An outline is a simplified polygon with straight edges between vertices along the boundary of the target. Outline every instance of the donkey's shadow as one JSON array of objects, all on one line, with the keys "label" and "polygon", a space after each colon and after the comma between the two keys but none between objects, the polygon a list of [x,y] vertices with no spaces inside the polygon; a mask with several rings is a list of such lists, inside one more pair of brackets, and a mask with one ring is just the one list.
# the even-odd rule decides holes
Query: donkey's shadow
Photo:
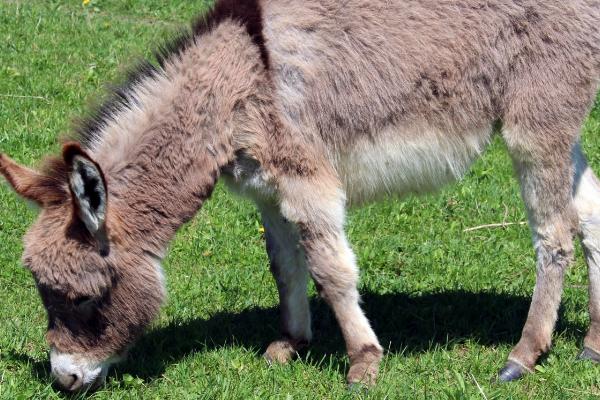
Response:
[{"label": "donkey's shadow", "polygon": [[[445,345],[471,339],[482,345],[516,344],[527,314],[530,298],[504,294],[482,292],[448,291],[446,292],[414,296],[398,293],[389,294],[363,293],[363,306],[383,346],[391,353],[413,354],[427,351],[437,345]],[[168,366],[193,353],[208,351],[231,345],[262,352],[270,341],[278,337],[278,307],[248,309],[239,313],[223,312],[206,319],[197,319],[180,324],[176,323],[147,332],[131,351],[128,361],[116,367],[115,372],[118,379],[125,373],[150,381],[163,374]],[[332,361],[343,371],[345,361],[341,356],[345,353],[343,339],[333,315],[325,303],[318,299],[312,299],[311,304],[314,338],[308,353],[302,356],[309,362],[318,362],[327,356],[334,355]],[[562,319],[556,329],[561,335],[578,339],[584,327]]]}]

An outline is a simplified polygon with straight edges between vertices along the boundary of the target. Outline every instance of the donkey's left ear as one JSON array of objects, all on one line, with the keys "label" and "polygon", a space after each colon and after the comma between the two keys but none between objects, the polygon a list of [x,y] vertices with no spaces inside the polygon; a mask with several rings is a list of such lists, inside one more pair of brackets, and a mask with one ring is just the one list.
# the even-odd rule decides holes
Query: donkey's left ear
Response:
[{"label": "donkey's left ear", "polygon": [[32,169],[18,164],[14,161],[4,154],[0,153],[0,173],[19,195],[36,203],[41,206],[61,199],[61,191],[57,188],[52,179]]},{"label": "donkey's left ear", "polygon": [[84,151],[78,143],[66,143],[63,148],[63,157],[68,169],[68,175],[69,185],[72,195],[77,215],[84,224],[90,233],[95,237],[104,236],[107,204],[107,198],[106,181],[101,169],[97,163]]}]

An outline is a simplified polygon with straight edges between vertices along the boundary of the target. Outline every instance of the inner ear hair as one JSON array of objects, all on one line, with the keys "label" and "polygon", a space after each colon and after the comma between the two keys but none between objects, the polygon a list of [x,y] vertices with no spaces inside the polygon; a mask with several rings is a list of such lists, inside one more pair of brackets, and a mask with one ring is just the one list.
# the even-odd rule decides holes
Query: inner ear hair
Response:
[{"label": "inner ear hair", "polygon": [[107,242],[106,238],[105,225],[107,201],[106,182],[100,166],[82,149],[78,143],[70,143],[64,146],[63,153],[64,160],[68,167],[68,178],[77,217],[83,222],[89,232],[98,240],[102,250]]},{"label": "inner ear hair", "polygon": [[[71,189],[81,211],[90,213],[99,219],[104,217],[106,198],[106,193],[102,176],[100,172],[92,161],[80,156],[74,156],[72,163],[72,170],[69,176],[69,181]],[[94,227],[91,231],[97,231],[100,227],[99,225]]]}]

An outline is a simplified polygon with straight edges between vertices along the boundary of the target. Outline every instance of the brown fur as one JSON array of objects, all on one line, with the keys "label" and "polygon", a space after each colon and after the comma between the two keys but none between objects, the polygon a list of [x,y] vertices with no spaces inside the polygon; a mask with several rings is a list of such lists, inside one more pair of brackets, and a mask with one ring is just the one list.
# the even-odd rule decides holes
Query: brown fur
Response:
[{"label": "brown fur", "polygon": [[[258,202],[273,244],[269,252],[281,299],[285,339],[270,346],[267,355],[285,361],[296,351],[296,344],[311,339],[307,303],[297,294],[305,290],[305,275],[308,271],[338,318],[351,360],[348,382],[374,382],[383,351],[359,306],[356,262],[344,234],[345,202],[367,201],[379,192],[400,193],[429,190],[460,174],[485,146],[498,120],[520,179],[538,254],[538,281],[522,339],[509,357],[530,370],[541,353],[548,350],[560,298],[563,276],[573,253],[572,239],[587,201],[572,203],[575,169],[571,151],[577,145],[580,125],[591,105],[600,79],[600,1],[592,0],[534,2],[530,1],[425,0],[415,1],[251,0],[238,2],[218,1],[213,12],[196,24],[192,35],[181,37],[159,55],[160,69],[144,64],[96,115],[83,124],[82,152],[100,169],[108,195],[107,232],[109,252],[101,256],[96,241],[77,218],[76,206],[68,187],[72,146],[42,174],[17,165],[2,154],[0,170],[18,193],[43,205],[41,215],[25,237],[25,263],[32,271],[49,314],[49,344],[63,352],[104,359],[124,349],[157,313],[162,299],[162,282],[156,266],[177,229],[191,218],[211,193],[217,179],[223,175],[233,188]],[[596,227],[587,223],[583,235],[593,256],[599,239],[588,233]],[[78,313],[75,305],[80,298],[94,299],[92,313]],[[385,156],[393,163],[376,164]],[[592,331],[587,342],[597,342]]]},{"label": "brown fur", "polygon": [[18,165],[4,154],[0,154],[0,171],[14,189],[23,197],[44,206],[62,202],[66,197],[66,180],[61,178],[66,176],[63,163],[52,163],[47,168],[53,170],[54,174],[43,174],[28,168]]}]

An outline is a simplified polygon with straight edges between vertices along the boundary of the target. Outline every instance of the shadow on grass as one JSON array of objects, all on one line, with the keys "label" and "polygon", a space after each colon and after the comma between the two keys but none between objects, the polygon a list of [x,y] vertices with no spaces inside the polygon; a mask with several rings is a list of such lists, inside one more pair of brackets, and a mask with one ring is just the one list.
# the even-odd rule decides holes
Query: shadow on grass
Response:
[{"label": "shadow on grass", "polygon": [[[530,298],[482,292],[449,291],[412,297],[404,294],[387,294],[363,293],[363,306],[383,346],[391,353],[414,354],[428,351],[437,345],[445,346],[471,339],[482,345],[517,344],[529,305]],[[228,345],[239,346],[259,352],[263,352],[269,342],[278,337],[278,308],[250,308],[239,313],[220,312],[207,319],[198,319],[155,329],[143,336],[131,352],[127,362],[116,367],[117,378],[127,373],[149,381],[163,374],[167,366],[193,353],[213,350]],[[344,343],[333,314],[322,300],[311,300],[314,338],[307,361],[317,363],[327,356],[335,355],[334,360],[340,370],[344,371]],[[568,322],[561,322],[556,331],[566,337],[579,338],[585,327]]]}]

